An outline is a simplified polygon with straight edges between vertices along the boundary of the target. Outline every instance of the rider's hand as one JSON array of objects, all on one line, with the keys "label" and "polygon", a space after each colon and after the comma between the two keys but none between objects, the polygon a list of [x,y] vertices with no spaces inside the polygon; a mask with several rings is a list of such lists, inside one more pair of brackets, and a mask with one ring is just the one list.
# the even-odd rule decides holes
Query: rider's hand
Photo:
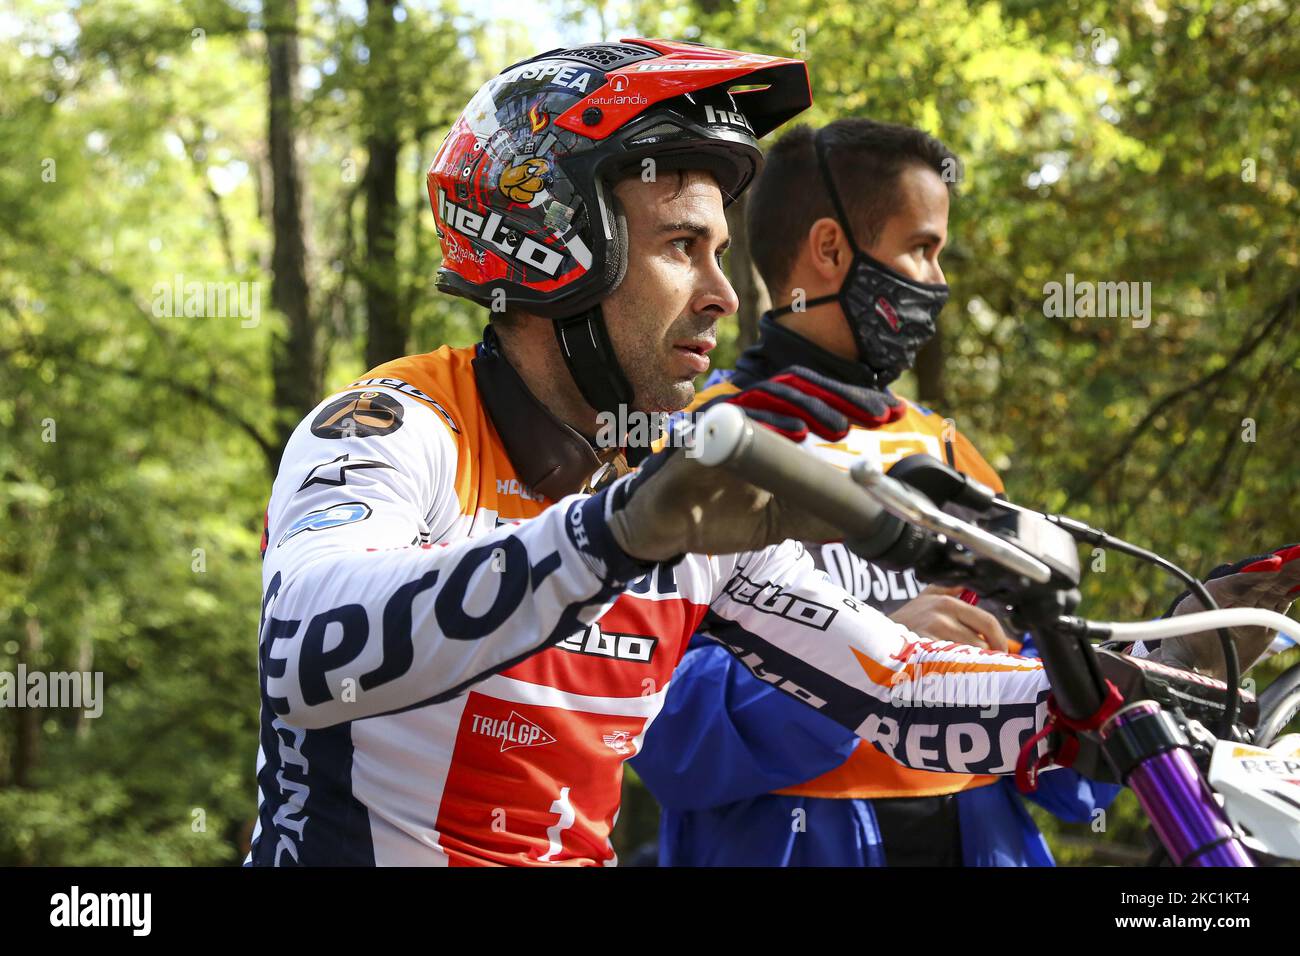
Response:
[{"label": "rider's hand", "polygon": [[846,435],[851,423],[873,429],[893,422],[905,415],[906,407],[888,389],[880,390],[846,384],[801,366],[794,366],[784,372],[742,391],[715,399],[701,406],[697,414],[719,403],[734,404],[744,409],[747,415],[793,441],[802,442],[810,431],[836,442]]},{"label": "rider's hand", "polygon": [[[722,468],[707,468],[675,447],[651,455],[636,473],[621,478],[607,490],[606,510],[611,531],[625,554],[643,561],[667,561],[685,553],[725,554],[757,550],[790,538],[819,542],[843,538],[842,531]],[[811,432],[832,442],[844,438],[851,424],[874,428],[898,418],[904,406],[889,393],[846,385],[798,367],[724,399],[761,423],[795,440]]]},{"label": "rider's hand", "polygon": [[936,640],[967,644],[999,651],[1010,651],[1010,643],[997,618],[985,610],[962,600],[957,596],[964,589],[957,587],[941,587],[933,585],[927,587],[916,597],[889,615],[891,619],[906,626],[911,631]]},{"label": "rider's hand", "polygon": [[[1212,598],[1223,608],[1260,608],[1286,615],[1300,590],[1300,544],[1293,544],[1274,552],[1254,556],[1215,568],[1204,583]],[[1221,651],[1213,631],[1164,640],[1150,655],[1153,659],[1223,679],[1223,663]],[[1272,642],[1275,632],[1265,627],[1237,627],[1227,629],[1237,647],[1243,673],[1260,657]],[[1167,616],[1175,616],[1202,611],[1205,607],[1189,590],[1175,599]]]}]

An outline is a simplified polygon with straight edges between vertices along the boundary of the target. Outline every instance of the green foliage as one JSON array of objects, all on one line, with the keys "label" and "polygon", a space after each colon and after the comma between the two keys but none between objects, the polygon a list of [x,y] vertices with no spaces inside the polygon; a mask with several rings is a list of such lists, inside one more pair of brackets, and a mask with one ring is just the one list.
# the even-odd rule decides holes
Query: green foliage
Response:
[{"label": "green foliage", "polygon": [[[225,5],[84,4],[76,18],[41,19],[45,4],[20,4],[24,36],[0,44],[0,74],[6,93],[0,112],[0,421],[0,584],[0,670],[102,671],[105,700],[98,719],[70,710],[0,711],[0,864],[238,863],[252,828],[257,723],[256,656],[261,518],[277,451],[271,444],[269,344],[280,322],[269,310],[263,37]],[[306,168],[316,204],[309,231],[318,246],[339,254],[322,262],[318,277],[340,382],[356,375],[362,335],[356,312],[350,221],[338,211],[356,192],[340,163],[355,151],[364,116],[357,90],[369,81],[356,58],[357,23],[304,21],[304,62],[352,72],[353,90],[323,82],[304,107]],[[431,144],[475,86],[457,43],[472,44],[478,26],[449,29],[450,10],[414,12],[402,36],[400,101],[411,146],[402,278],[417,291],[417,330],[425,342],[477,332],[472,310],[429,293],[435,245],[421,178]],[[220,315],[165,300],[172,287],[192,283],[247,284]],[[421,84],[420,63],[453,67]],[[339,43],[312,44],[327,33]]]}]

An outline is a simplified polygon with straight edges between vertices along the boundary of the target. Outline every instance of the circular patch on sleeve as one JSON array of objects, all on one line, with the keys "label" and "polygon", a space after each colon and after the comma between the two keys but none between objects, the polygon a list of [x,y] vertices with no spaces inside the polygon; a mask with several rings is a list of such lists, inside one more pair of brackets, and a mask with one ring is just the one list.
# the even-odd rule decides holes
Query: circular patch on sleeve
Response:
[{"label": "circular patch on sleeve", "polygon": [[311,425],[311,433],[319,438],[334,439],[383,436],[394,432],[402,425],[404,409],[399,400],[383,392],[372,390],[349,393],[330,402],[317,415]]}]

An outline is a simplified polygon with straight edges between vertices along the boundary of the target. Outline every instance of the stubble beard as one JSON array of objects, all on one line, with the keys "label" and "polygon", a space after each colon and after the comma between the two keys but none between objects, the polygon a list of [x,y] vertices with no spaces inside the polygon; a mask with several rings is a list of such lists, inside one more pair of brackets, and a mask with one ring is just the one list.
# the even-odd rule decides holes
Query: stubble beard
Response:
[{"label": "stubble beard", "polygon": [[678,318],[657,340],[638,339],[632,342],[620,360],[634,393],[635,410],[645,413],[673,413],[686,408],[695,397],[694,376],[678,377],[667,370],[677,356],[672,347],[673,342],[702,335],[713,336],[716,319],[704,316],[687,315]]}]

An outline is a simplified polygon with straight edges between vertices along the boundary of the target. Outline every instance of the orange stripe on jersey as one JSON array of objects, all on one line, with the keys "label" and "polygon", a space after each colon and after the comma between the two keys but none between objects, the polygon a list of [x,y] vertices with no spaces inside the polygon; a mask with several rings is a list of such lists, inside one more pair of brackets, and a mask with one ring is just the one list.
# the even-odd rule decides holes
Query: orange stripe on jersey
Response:
[{"label": "orange stripe on jersey", "polygon": [[[841,766],[802,784],[776,791],[780,794],[838,799],[856,798],[861,799],[938,796],[950,794],[996,782],[996,776],[957,774],[908,768],[863,741]],[[950,674],[1036,670],[1038,665],[1028,666],[952,661],[939,661],[908,664],[900,671],[892,671],[857,650],[852,649],[863,670],[878,687],[895,687],[916,680],[925,672]],[[921,642],[911,642],[898,657],[905,659],[921,646]]]},{"label": "orange stripe on jersey", "polygon": [[442,414],[457,444],[457,467],[455,490],[463,513],[473,514],[476,507],[479,465],[473,452],[492,445],[474,441],[475,433],[481,429],[484,416],[475,391],[469,391],[474,382],[471,364],[474,354],[474,347],[454,349],[447,345],[432,352],[405,356],[380,365],[363,376],[362,381],[377,378],[389,378],[413,387],[420,395],[403,388],[396,388]]},{"label": "orange stripe on jersey", "polygon": [[993,663],[984,664],[955,661],[928,661],[906,665],[901,672],[913,680],[918,679],[925,673],[955,674],[960,673],[1001,673],[1037,671],[1041,669],[1041,664],[1027,661],[1024,666]]},{"label": "orange stripe on jersey", "polygon": [[915,769],[904,766],[866,741],[861,741],[845,762],[838,767],[804,784],[775,791],[777,794],[835,799],[873,799],[903,797],[908,798],[942,796],[996,783],[997,776],[959,774]]},{"label": "orange stripe on jersey", "polygon": [[850,649],[869,679],[879,687],[892,687],[896,682],[896,672],[880,664],[873,659],[854,648]]},{"label": "orange stripe on jersey", "polygon": [[[978,663],[974,662],[933,660],[906,664],[899,671],[891,670],[854,648],[850,648],[870,680],[878,686],[892,687],[907,681],[918,680],[927,673],[949,674],[970,673],[1003,673],[1036,671],[1041,669],[1041,663],[1025,659],[1024,664],[1008,664],[993,662]],[[908,657],[917,645],[912,643],[905,651],[902,658]]]}]

